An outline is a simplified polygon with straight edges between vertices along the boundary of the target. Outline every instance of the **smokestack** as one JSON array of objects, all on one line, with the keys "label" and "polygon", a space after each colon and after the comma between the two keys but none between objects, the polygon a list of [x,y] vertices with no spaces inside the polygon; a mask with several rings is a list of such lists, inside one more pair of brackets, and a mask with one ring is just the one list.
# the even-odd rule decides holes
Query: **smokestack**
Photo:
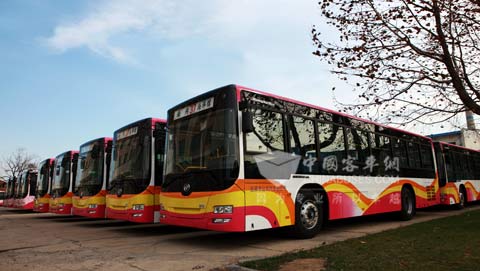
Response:
[{"label": "smokestack", "polygon": [[467,111],[466,112],[467,129],[469,130],[476,130],[474,118],[473,112],[469,110]]}]

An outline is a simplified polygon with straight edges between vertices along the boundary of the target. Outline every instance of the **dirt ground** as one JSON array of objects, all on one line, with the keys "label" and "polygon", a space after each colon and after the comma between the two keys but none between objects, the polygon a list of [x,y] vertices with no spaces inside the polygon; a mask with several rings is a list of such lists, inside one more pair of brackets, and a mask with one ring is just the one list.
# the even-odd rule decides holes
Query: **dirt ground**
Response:
[{"label": "dirt ground", "polygon": [[[145,225],[113,220],[95,220],[79,217],[60,216],[52,214],[39,214],[0,207],[0,270],[116,270],[207,270],[226,266],[244,260],[272,256],[295,250],[306,249],[368,234],[446,216],[458,214],[463,211],[447,209],[434,209],[419,211],[412,221],[400,222],[392,215],[387,215],[350,219],[332,222],[317,237],[307,240],[297,240],[289,238],[281,231],[262,231],[246,233],[222,233],[154,224]],[[479,204],[468,209],[480,209]]]}]

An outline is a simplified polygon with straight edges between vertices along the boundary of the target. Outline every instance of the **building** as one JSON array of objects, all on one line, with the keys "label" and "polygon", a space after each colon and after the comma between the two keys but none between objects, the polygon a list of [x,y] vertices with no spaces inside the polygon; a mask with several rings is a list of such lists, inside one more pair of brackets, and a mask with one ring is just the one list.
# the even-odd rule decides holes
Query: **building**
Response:
[{"label": "building", "polygon": [[480,150],[480,132],[476,130],[466,129],[460,129],[462,130],[437,134],[427,135],[435,141],[441,141],[469,148],[471,149]]}]

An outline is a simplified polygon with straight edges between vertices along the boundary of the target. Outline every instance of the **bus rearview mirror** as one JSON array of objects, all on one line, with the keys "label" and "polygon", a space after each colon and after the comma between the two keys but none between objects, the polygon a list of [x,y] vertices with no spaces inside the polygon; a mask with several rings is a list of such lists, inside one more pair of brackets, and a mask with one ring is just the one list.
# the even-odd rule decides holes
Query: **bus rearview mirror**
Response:
[{"label": "bus rearview mirror", "polygon": [[254,131],[253,122],[253,116],[252,112],[248,111],[243,111],[242,114],[242,129],[243,133],[250,133]]}]

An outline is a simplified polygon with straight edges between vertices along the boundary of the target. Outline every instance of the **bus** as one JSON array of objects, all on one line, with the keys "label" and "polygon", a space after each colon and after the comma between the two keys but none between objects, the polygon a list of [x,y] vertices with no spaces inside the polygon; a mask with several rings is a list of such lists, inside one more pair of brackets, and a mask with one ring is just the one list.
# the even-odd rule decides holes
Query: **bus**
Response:
[{"label": "bus", "polygon": [[36,169],[27,169],[20,174],[18,184],[18,188],[14,202],[14,208],[22,209],[27,210],[31,210],[33,209],[36,190],[37,177],[38,173]]},{"label": "bus", "polygon": [[50,191],[52,183],[53,177],[54,167],[54,158],[48,158],[39,163],[39,171],[35,198],[33,210],[35,212],[45,213],[49,212]]},{"label": "bus", "polygon": [[49,212],[59,214],[63,214],[72,215],[72,199],[74,187],[78,156],[78,151],[70,150],[59,155],[55,158],[54,167],[54,173],[51,190],[51,197],[49,201]]},{"label": "bus", "polygon": [[165,132],[166,121],[161,119],[148,118],[130,124],[114,132],[108,191],[106,199],[107,204],[106,211],[107,218],[130,221],[140,223],[157,223],[159,220],[159,199],[160,187],[163,179],[163,175]]},{"label": "bus", "polygon": [[106,187],[108,180],[109,169],[112,146],[112,139],[107,137],[104,137],[89,141],[81,145],[79,155],[72,200],[73,206],[73,215],[95,218],[105,218],[106,194]]},{"label": "bus", "polygon": [[440,191],[440,204],[445,205],[455,205],[460,209],[465,207],[469,203],[475,201],[480,200],[480,170],[480,152],[475,150],[443,142],[434,142],[436,159],[438,167],[438,172]]},{"label": "bus", "polygon": [[203,94],[179,104],[168,111],[166,163],[160,201],[160,223],[221,231],[241,232],[288,226],[291,233],[299,238],[310,238],[317,234],[325,221],[360,216],[390,212],[397,212],[400,219],[409,220],[415,215],[416,209],[439,204],[439,189],[433,153],[433,143],[430,138],[375,123],[290,99],[236,85],[229,85]]}]

